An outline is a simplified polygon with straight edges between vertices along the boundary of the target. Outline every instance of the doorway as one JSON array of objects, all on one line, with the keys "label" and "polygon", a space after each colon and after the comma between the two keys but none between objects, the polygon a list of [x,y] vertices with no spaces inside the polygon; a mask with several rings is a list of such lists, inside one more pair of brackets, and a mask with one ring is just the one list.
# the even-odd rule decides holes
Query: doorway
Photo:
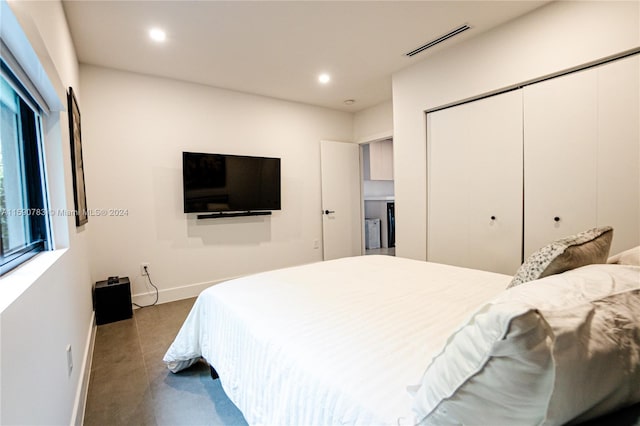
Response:
[{"label": "doorway", "polygon": [[361,144],[362,172],[362,191],[363,215],[362,219],[363,227],[363,243],[365,255],[379,254],[395,256],[395,203],[393,169],[393,138],[386,138]]}]

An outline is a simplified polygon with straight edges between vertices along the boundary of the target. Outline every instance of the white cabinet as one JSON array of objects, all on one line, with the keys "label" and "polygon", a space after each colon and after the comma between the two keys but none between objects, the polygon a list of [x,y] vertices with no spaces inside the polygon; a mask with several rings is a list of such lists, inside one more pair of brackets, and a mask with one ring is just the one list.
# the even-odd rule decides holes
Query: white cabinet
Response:
[{"label": "white cabinet", "polygon": [[393,144],[392,140],[385,140],[381,141],[373,142],[369,144],[369,180],[393,180]]},{"label": "white cabinet", "polygon": [[428,241],[427,254],[430,261],[488,270],[509,274],[514,274],[520,264],[521,255],[522,227],[522,97],[520,90],[432,113],[428,115]]},{"label": "white cabinet", "polygon": [[428,192],[427,260],[511,274],[514,273],[523,258],[552,241],[597,226],[610,225],[615,229],[611,253],[616,253],[640,244],[640,57],[632,57],[531,85],[517,90],[428,114],[427,119]]}]

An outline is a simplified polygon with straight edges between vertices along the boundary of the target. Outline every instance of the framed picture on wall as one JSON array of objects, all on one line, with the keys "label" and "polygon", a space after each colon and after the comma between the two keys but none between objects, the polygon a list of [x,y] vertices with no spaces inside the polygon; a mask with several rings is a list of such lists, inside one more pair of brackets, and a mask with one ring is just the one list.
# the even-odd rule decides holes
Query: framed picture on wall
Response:
[{"label": "framed picture on wall", "polygon": [[88,222],[88,216],[85,191],[84,170],[82,151],[81,124],[81,117],[77,101],[74,94],[73,90],[70,86],[67,95],[68,104],[69,126],[71,149],[71,157],[74,195],[76,226],[82,226]]}]

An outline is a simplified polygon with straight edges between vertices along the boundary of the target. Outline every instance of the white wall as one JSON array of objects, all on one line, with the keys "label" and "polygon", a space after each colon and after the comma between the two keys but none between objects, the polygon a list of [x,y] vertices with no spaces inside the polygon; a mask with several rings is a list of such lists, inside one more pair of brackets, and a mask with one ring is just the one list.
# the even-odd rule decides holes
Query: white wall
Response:
[{"label": "white wall", "polygon": [[[30,280],[30,285],[0,313],[1,405],[0,424],[69,424],[74,422],[75,409],[81,397],[82,366],[93,324],[90,280],[87,255],[87,243],[88,227],[76,229],[71,217],[53,217],[57,251],[41,254],[24,266],[0,278],[0,287]],[[66,105],[65,88],[69,86],[78,87],[78,65],[61,4],[57,1],[12,1],[10,5],[51,80],[62,104]],[[65,112],[45,117],[45,147],[47,158],[51,208],[73,209],[73,203],[67,116]],[[75,365],[71,375],[67,375],[66,347],[72,345]]]},{"label": "white wall", "polygon": [[396,252],[399,256],[426,260],[427,185],[426,178],[426,137],[425,110],[456,101],[469,98],[550,74],[640,46],[640,3],[636,1],[582,1],[578,2],[553,2],[522,17],[468,41],[438,53],[409,68],[393,75],[394,158],[396,211]]},{"label": "white wall", "polygon": [[354,129],[353,134],[353,141],[359,143],[366,142],[370,142],[375,140],[389,138],[393,136],[393,105],[391,100],[390,100],[358,112],[354,116],[353,125]]},{"label": "white wall", "polygon": [[[255,272],[322,260],[322,250],[313,248],[313,242],[322,238],[319,143],[323,139],[349,141],[352,136],[352,114],[172,80],[83,65],[80,70],[83,99],[83,130],[88,208],[93,209],[123,208],[129,211],[125,217],[89,217],[91,228],[92,278],[97,281],[111,275],[127,276],[131,279],[134,295],[150,292],[145,280],[140,275],[140,262],[149,262],[153,281],[161,290],[160,302],[196,295],[205,287],[222,280]],[[282,210],[267,216],[199,220],[182,212],[182,151],[190,151],[280,157],[282,178]],[[137,298],[138,303],[152,303],[153,297]]]},{"label": "white wall", "polygon": [[388,139],[393,137],[393,108],[392,101],[390,100],[377,105],[360,111],[355,114],[353,119],[354,133],[353,140],[362,144],[362,171],[364,179],[363,184],[363,194],[364,198],[378,196],[394,196],[394,181],[373,181],[369,180],[369,169],[370,165],[369,154],[369,145],[365,143],[383,139]]}]

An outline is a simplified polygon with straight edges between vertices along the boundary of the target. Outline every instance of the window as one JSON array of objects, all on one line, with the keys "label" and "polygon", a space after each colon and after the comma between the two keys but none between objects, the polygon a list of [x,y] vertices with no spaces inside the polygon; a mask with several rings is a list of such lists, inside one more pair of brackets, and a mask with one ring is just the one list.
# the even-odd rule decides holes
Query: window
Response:
[{"label": "window", "polygon": [[0,266],[0,274],[4,274],[39,252],[49,248],[49,221],[42,161],[41,136],[41,115],[39,109],[9,72],[3,64],[0,80]]}]

